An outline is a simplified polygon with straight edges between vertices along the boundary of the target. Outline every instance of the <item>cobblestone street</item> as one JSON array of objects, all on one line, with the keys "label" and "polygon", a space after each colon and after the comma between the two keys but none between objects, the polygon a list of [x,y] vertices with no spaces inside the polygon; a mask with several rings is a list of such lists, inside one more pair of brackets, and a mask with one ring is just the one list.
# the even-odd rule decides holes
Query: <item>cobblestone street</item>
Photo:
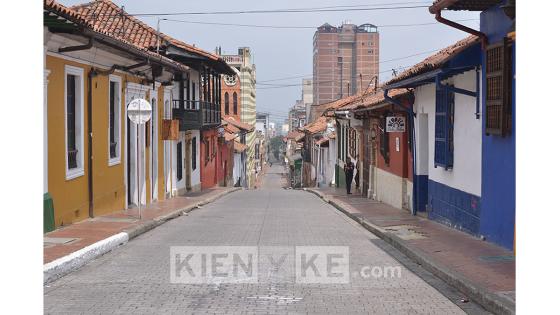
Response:
[{"label": "cobblestone street", "polygon": [[[447,297],[377,245],[380,240],[314,195],[300,190],[283,190],[283,168],[276,165],[270,168],[260,189],[238,191],[158,227],[45,287],[45,314],[97,314],[126,313],[145,314],[168,313],[300,313],[458,314],[464,311]],[[296,246],[348,246],[350,255],[350,279],[348,284],[297,284],[290,268],[259,275],[258,283],[173,284],[170,280],[170,246],[234,246],[259,246],[260,250],[268,248],[275,251]],[[360,278],[359,272],[363,266],[383,266],[402,267],[401,277]]]}]

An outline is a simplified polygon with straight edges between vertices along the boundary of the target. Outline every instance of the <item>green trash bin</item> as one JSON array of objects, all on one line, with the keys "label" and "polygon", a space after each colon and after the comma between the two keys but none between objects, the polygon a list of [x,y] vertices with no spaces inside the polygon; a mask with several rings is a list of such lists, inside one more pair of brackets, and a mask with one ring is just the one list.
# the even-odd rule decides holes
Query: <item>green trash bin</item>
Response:
[{"label": "green trash bin", "polygon": [[55,228],[54,211],[54,204],[52,198],[48,192],[44,194],[44,233],[46,233],[54,230]]}]

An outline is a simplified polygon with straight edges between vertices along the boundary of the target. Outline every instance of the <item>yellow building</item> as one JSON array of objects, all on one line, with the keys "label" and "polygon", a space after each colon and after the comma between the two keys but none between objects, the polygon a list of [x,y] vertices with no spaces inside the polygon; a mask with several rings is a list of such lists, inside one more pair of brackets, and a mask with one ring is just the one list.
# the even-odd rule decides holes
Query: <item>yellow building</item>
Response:
[{"label": "yellow building", "polygon": [[[53,197],[55,226],[63,225],[126,208],[136,204],[139,190],[143,205],[165,197],[164,145],[160,135],[165,104],[170,104],[171,83],[174,74],[188,71],[187,67],[162,56],[140,48],[133,44],[94,30],[89,24],[67,8],[53,1],[46,1],[44,26],[45,72],[44,110],[45,116],[45,159],[44,190]],[[138,128],[127,119],[126,105],[134,98],[144,98],[152,104],[152,120]],[[136,186],[136,140],[137,129],[140,148],[140,190]]]}]

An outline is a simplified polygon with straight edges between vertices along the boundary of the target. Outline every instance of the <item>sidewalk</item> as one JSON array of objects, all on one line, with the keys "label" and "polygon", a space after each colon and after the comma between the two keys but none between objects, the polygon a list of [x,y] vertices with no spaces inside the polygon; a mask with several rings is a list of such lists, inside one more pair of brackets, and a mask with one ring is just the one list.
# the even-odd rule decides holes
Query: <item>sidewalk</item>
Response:
[{"label": "sidewalk", "polygon": [[313,188],[307,190],[321,197],[358,222],[373,233],[390,244],[421,265],[494,313],[515,313],[515,258],[512,252],[459,231],[430,220],[422,216],[413,216],[407,211],[395,208],[380,202],[365,198],[357,194],[353,195],[347,195],[344,189],[328,188]]},{"label": "sidewalk", "polygon": [[161,201],[142,208],[142,219],[138,220],[138,209],[136,208],[119,211],[109,214],[89,219],[63,227],[43,235],[43,263],[48,264],[55,260],[77,252],[97,243],[123,232],[128,234],[127,241],[132,238],[180,215],[184,211],[188,211],[198,206],[212,201],[224,195],[239,189],[232,187],[217,187]]}]

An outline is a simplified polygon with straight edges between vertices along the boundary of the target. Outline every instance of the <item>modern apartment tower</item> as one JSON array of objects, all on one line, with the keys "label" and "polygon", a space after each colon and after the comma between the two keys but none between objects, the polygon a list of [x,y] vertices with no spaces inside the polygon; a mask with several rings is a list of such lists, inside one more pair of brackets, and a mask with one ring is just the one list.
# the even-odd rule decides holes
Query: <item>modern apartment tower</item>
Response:
[{"label": "modern apartment tower", "polygon": [[313,41],[313,104],[317,105],[333,101],[359,92],[366,89],[370,83],[375,85],[375,78],[379,73],[379,34],[375,25],[370,24],[356,25],[345,22],[339,28],[326,23],[316,29]]}]

